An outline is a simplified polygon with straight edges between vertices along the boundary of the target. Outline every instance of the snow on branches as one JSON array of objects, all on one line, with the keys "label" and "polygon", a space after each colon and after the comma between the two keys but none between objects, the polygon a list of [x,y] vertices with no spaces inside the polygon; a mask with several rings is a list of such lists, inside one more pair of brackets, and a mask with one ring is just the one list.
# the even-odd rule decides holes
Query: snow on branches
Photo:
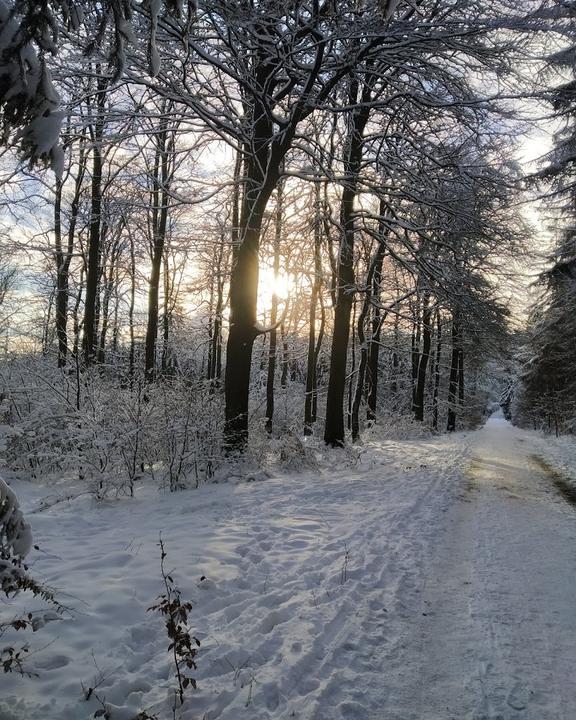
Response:
[{"label": "snow on branches", "polygon": [[25,159],[46,161],[58,175],[62,172],[63,154],[58,144],[62,115],[58,110],[60,99],[53,85],[51,76],[44,59],[44,51],[54,52],[57,34],[52,21],[48,17],[41,18],[40,14],[34,19],[28,15],[20,16],[5,0],[0,0],[0,108],[1,112],[0,127],[0,139],[4,144],[12,137],[19,146]]},{"label": "snow on branches", "polygon": [[[0,143],[5,144],[11,142],[18,146],[24,161],[48,163],[58,177],[62,174],[64,161],[63,152],[58,142],[63,116],[59,109],[60,100],[47,65],[47,56],[58,54],[61,32],[73,30],[76,36],[81,27],[87,32],[81,48],[84,57],[96,55],[108,62],[113,79],[118,79],[125,69],[127,46],[136,42],[133,30],[133,23],[135,10],[147,20],[149,27],[148,57],[150,74],[155,77],[159,71],[159,55],[156,49],[156,33],[160,19],[185,20],[185,28],[195,15],[196,5],[194,1],[174,0],[109,0],[98,4],[76,0],[44,0],[40,3],[29,0],[0,0]],[[70,34],[67,39],[75,40]]]},{"label": "snow on branches", "polygon": [[32,535],[30,526],[25,520],[17,499],[16,495],[4,480],[0,478],[0,588],[6,595],[16,592],[21,585],[24,578],[23,560],[32,548]]}]

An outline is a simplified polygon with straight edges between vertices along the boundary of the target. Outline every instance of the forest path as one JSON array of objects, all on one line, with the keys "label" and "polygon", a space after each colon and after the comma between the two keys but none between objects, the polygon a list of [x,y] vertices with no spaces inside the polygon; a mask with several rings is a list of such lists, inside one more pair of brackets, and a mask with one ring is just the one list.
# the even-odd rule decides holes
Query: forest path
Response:
[{"label": "forest path", "polygon": [[405,718],[436,720],[570,720],[576,716],[576,691],[573,681],[573,668],[576,657],[576,511],[561,495],[554,484],[555,477],[532,454],[530,435],[510,426],[502,417],[493,417],[474,437],[471,460],[466,477],[468,487],[446,512],[445,530],[438,544],[422,597],[422,610],[413,630],[414,644],[409,653],[416,663],[407,662],[402,675],[409,676],[407,706],[414,709]]}]

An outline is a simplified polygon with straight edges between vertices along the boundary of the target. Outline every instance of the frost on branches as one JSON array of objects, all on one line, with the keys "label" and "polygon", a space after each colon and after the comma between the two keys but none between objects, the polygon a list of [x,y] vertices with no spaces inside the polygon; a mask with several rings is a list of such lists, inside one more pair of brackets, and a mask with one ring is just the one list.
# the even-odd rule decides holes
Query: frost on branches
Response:
[{"label": "frost on branches", "polygon": [[4,480],[0,478],[0,587],[6,595],[14,593],[24,585],[25,573],[21,563],[32,548],[32,535],[30,526],[25,520],[17,499],[16,495]]}]

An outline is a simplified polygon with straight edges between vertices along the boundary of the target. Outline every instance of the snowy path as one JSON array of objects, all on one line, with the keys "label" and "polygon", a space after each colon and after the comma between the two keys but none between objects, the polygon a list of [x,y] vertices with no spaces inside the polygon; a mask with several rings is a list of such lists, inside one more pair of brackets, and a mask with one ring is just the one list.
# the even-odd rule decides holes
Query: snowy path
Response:
[{"label": "snowy path", "polygon": [[[80,611],[74,619],[50,623],[38,635],[36,645],[52,643],[32,658],[40,677],[29,681],[8,675],[0,678],[0,720],[84,720],[99,707],[93,697],[86,703],[80,686],[94,687],[110,706],[112,720],[132,720],[142,708],[168,718],[171,672],[161,620],[146,611],[160,590],[157,541],[160,529],[184,597],[195,600],[191,621],[202,642],[197,675],[199,689],[178,716],[185,720],[572,720],[576,715],[576,692],[570,678],[576,656],[576,513],[557,493],[545,470],[531,459],[533,436],[494,418],[480,432],[422,441],[387,442],[370,444],[355,467],[338,466],[336,452],[316,471],[269,480],[168,495],[146,491],[137,499],[97,505],[87,497],[30,516],[35,534],[45,552],[36,557],[35,572],[72,595]],[[32,508],[46,491],[20,482],[16,490]]]},{"label": "snowy path", "polygon": [[572,720],[576,715],[576,688],[573,679],[576,650],[576,508],[569,506],[559,495],[548,472],[532,456],[531,436],[498,419],[492,419],[475,437],[473,456],[468,472],[468,487],[446,516],[446,530],[435,556],[423,598],[423,609],[413,636],[420,644],[410,649],[409,656],[419,655],[421,662],[412,662],[414,705],[406,698],[406,707],[412,711],[384,717],[442,720]]}]

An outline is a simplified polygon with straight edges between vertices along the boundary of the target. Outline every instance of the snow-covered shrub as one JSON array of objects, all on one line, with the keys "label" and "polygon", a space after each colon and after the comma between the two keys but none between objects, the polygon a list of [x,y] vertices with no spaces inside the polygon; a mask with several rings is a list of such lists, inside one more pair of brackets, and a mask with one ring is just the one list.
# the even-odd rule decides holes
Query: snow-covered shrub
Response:
[{"label": "snow-covered shrub", "polygon": [[149,384],[136,375],[130,383],[107,368],[92,368],[78,375],[54,367],[53,358],[21,357],[5,363],[0,368],[0,393],[4,394],[3,409],[7,421],[5,459],[11,470],[48,481],[80,483],[99,499],[110,496],[133,495],[136,484],[152,478],[171,490],[192,486],[211,479],[221,459],[222,397],[203,380],[178,375]]},{"label": "snow-covered shrub", "polygon": [[203,481],[210,481],[222,459],[220,450],[222,431],[222,398],[204,381],[188,382],[181,378],[174,378],[167,382],[161,383],[152,390],[155,404],[158,409],[157,433],[162,459],[160,470],[162,485],[173,491],[187,487],[192,484],[196,487]]},{"label": "snow-covered shrub", "polygon": [[[26,591],[50,604],[56,612],[46,611],[29,612],[4,620],[0,615],[0,640],[10,630],[17,632],[26,629],[31,629],[34,633],[48,622],[57,618],[64,609],[55,598],[51,590],[31,577],[24,562],[33,545],[31,527],[25,520],[14,491],[0,477],[0,594],[11,600],[19,593]],[[15,672],[31,675],[25,668],[24,659],[28,649],[27,645],[17,647],[11,643],[0,648],[0,668],[5,672]]]},{"label": "snow-covered shrub", "polygon": [[15,494],[2,478],[0,478],[0,588],[5,595],[9,595],[18,591],[25,579],[25,572],[23,568],[23,562],[32,547],[32,535],[30,525],[25,521]]},{"label": "snow-covered shrub", "polygon": [[413,414],[410,409],[403,412],[382,411],[378,418],[378,422],[364,430],[364,438],[367,440],[373,440],[386,439],[393,440],[416,439],[424,439],[433,435],[433,431],[429,425],[415,421]]},{"label": "snow-covered shrub", "polygon": [[319,442],[311,436],[305,440],[295,429],[283,424],[279,427],[275,437],[264,439],[262,444],[266,443],[270,461],[273,466],[285,471],[301,471],[316,468],[315,450]]}]

